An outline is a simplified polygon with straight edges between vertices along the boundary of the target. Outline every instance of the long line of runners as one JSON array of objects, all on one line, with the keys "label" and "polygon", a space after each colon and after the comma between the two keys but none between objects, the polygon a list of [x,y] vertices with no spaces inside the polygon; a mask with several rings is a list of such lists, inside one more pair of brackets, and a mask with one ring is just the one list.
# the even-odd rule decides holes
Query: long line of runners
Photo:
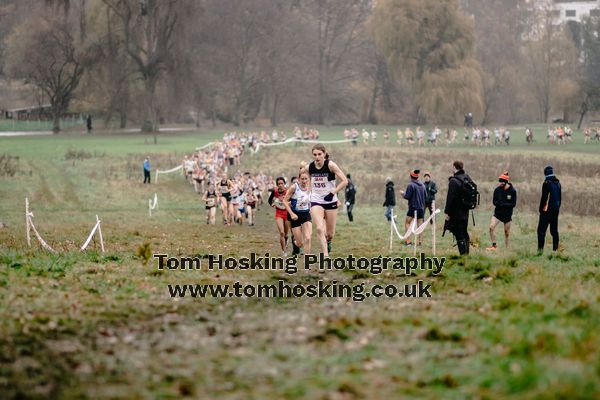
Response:
[{"label": "long line of runners", "polygon": [[[437,126],[427,132],[419,126],[414,130],[409,127],[396,129],[396,140],[387,128],[382,134],[383,140],[386,145],[394,143],[398,145],[415,146],[437,145],[444,144],[448,146],[460,142],[460,135],[457,129],[451,128],[441,129]],[[477,127],[469,128],[465,127],[462,133],[462,143],[478,146],[510,145],[511,131],[503,127],[497,127],[492,130],[485,127]],[[550,144],[567,144],[574,142],[574,133],[571,127],[566,126],[549,127],[547,131],[546,142]],[[376,131],[363,129],[360,134],[356,128],[350,128],[343,131],[344,138],[353,140],[353,144],[357,145],[361,137],[363,144],[376,143],[380,134]],[[590,144],[592,140],[600,143],[600,128],[583,128],[584,144]],[[535,143],[533,128],[525,127],[525,138],[528,145]]]},{"label": "long line of runners", "polygon": [[[264,204],[265,194],[268,193],[267,204],[275,209],[275,218],[281,249],[286,257],[290,231],[293,255],[302,252],[311,253],[312,223],[316,226],[318,243],[322,254],[328,256],[331,249],[336,225],[337,209],[341,204],[336,194],[344,189],[348,182],[346,176],[337,165],[331,160],[323,144],[313,145],[312,152],[313,161],[309,164],[302,162],[297,175],[293,176],[289,185],[285,177],[274,178],[261,172],[256,174],[238,171],[230,177],[227,168],[239,165],[241,157],[248,148],[252,148],[264,135],[253,133],[248,134],[232,132],[224,135],[223,141],[215,144],[210,148],[198,151],[190,157],[186,156],[182,160],[184,176],[202,198],[207,212],[206,224],[216,224],[217,208],[220,208],[224,225],[245,224],[254,227],[257,209]],[[302,139],[318,138],[318,131],[311,129],[300,130],[296,129],[294,133]]]}]

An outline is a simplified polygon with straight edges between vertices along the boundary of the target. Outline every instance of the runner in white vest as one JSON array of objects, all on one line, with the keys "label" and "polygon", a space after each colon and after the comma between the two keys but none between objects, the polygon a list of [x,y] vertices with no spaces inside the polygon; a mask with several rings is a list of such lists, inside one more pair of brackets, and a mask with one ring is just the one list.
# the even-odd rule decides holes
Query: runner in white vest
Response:
[{"label": "runner in white vest", "polygon": [[287,210],[291,225],[293,237],[296,246],[293,254],[298,254],[303,246],[305,254],[309,254],[311,250],[312,225],[310,211],[311,206],[310,183],[310,178],[306,167],[301,167],[297,181],[289,188],[284,199],[284,203]]}]

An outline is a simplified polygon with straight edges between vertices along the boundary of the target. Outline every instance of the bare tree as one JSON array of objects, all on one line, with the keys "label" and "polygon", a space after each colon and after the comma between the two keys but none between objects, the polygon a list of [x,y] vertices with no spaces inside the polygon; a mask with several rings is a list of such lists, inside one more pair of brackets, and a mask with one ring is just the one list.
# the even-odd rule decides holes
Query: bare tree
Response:
[{"label": "bare tree", "polygon": [[57,134],[60,130],[60,118],[67,110],[86,68],[95,62],[96,47],[75,42],[72,24],[63,16],[48,17],[46,13],[44,17],[33,16],[15,30],[9,39],[9,55],[7,59],[7,69],[10,76],[24,79],[40,88],[45,94],[50,102],[53,121],[53,132]]},{"label": "bare tree", "polygon": [[525,60],[531,86],[532,93],[538,105],[540,122],[548,122],[551,109],[554,101],[564,99],[564,93],[560,93],[560,88],[567,86],[574,82],[577,75],[577,61],[578,57],[576,48],[563,26],[554,23],[553,11],[549,8],[540,12],[533,31],[533,37],[529,40],[524,48],[525,52]]},{"label": "bare tree", "polygon": [[488,124],[495,116],[503,121],[510,120],[514,123],[516,119],[515,112],[519,106],[520,77],[524,74],[519,69],[523,64],[521,51],[522,39],[529,31],[533,14],[532,4],[524,0],[505,0],[501,2],[493,0],[480,0],[474,1],[462,0],[464,11],[473,17],[476,37],[476,56],[481,66],[482,82],[482,125]]},{"label": "bare tree", "polygon": [[122,24],[124,35],[125,48],[143,82],[145,94],[144,99],[144,113],[142,129],[145,132],[152,132],[158,130],[158,112],[155,98],[157,83],[168,61],[173,43],[173,31],[178,18],[177,7],[178,0],[102,0],[106,5],[111,8]]},{"label": "bare tree", "polygon": [[328,123],[329,114],[331,106],[332,88],[334,82],[351,78],[353,72],[346,76],[341,76],[342,69],[350,60],[351,52],[365,39],[358,36],[363,32],[361,28],[370,14],[371,6],[371,1],[365,0],[313,0],[310,4],[312,13],[317,20],[317,39],[316,43],[318,52],[318,102],[319,106],[317,122],[321,124]]}]

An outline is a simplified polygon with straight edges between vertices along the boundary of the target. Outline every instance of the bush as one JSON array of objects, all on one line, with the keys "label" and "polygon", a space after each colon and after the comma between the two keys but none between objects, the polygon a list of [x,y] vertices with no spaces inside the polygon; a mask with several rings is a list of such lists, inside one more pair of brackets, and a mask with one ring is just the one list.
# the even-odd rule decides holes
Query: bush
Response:
[{"label": "bush", "polygon": [[5,176],[12,177],[18,172],[19,168],[19,156],[12,156],[8,154],[0,154],[0,176]]}]

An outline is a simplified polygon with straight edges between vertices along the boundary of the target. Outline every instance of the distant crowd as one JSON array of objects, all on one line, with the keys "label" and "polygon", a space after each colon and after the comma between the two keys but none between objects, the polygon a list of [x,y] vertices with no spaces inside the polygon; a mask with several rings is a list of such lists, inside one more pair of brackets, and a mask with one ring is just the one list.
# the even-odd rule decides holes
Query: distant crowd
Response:
[{"label": "distant crowd", "polygon": [[[419,126],[413,131],[410,127],[397,129],[394,137],[387,128],[382,133],[383,142],[387,145],[394,143],[398,145],[422,147],[444,145],[449,146],[460,142],[480,147],[487,146],[510,145],[511,132],[502,126],[491,129],[483,127],[465,127],[462,131],[462,141],[456,128],[450,128],[440,129],[437,125],[427,132]],[[364,145],[378,143],[379,133],[375,130],[362,129],[361,133],[355,128],[346,128],[343,133],[344,139],[352,140],[355,145],[362,141]],[[546,139],[547,143],[560,145],[574,142],[574,134],[572,128],[568,126],[549,127]],[[600,143],[600,128],[585,128],[583,132],[585,145],[595,141]],[[527,145],[533,144],[535,140],[533,129],[527,127],[524,132]]]}]

